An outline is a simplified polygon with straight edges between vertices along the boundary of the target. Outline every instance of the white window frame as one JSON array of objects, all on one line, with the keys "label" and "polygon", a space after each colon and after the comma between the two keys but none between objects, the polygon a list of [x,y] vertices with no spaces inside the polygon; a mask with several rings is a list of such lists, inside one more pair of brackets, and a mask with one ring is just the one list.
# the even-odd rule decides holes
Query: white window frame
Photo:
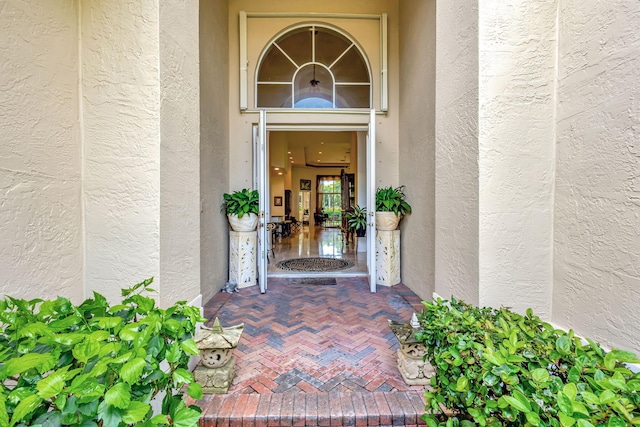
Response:
[{"label": "white window frame", "polygon": [[[249,18],[277,18],[324,19],[359,19],[378,20],[380,27],[380,62],[380,111],[384,112],[388,111],[388,75],[387,70],[388,66],[387,45],[387,14],[383,13],[379,15],[373,14],[324,14],[302,13],[277,13],[240,11],[239,16],[239,40],[240,44],[239,67],[240,78],[239,103],[241,111],[248,110],[248,91],[249,83],[248,62],[247,27]],[[360,47],[356,43],[355,47],[359,49],[371,76],[371,68],[366,56]],[[349,39],[353,41],[350,37],[334,27],[323,24],[318,25],[338,32]],[[253,85],[255,97],[254,103],[257,104],[257,74]],[[276,36],[275,40],[294,28],[289,28]],[[373,93],[373,79],[370,80],[370,93]],[[265,48],[260,57],[260,64],[267,48]],[[300,26],[306,26],[310,23],[301,23]],[[297,110],[292,107],[292,111]],[[371,102],[373,101],[370,95]]]}]

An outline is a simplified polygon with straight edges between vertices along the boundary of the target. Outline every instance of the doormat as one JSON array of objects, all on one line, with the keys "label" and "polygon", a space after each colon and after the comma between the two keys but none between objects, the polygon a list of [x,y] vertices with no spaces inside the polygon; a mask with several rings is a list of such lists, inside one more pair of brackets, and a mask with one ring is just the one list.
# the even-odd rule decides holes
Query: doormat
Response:
[{"label": "doormat", "polygon": [[328,286],[337,285],[336,278],[299,278],[297,279],[290,279],[288,282],[289,285],[300,286],[312,285],[319,286]]},{"label": "doormat", "polygon": [[317,272],[336,271],[352,267],[354,263],[350,261],[336,258],[316,257],[312,257],[308,258],[296,258],[284,260],[277,263],[276,267],[280,269],[292,271]]}]

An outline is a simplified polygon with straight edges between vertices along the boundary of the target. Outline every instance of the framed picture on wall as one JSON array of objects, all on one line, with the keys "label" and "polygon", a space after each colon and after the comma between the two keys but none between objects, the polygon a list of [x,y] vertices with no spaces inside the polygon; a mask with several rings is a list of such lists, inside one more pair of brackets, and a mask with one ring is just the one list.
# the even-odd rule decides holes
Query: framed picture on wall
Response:
[{"label": "framed picture on wall", "polygon": [[275,196],[274,199],[274,206],[282,206],[283,204],[283,198],[280,196]]},{"label": "framed picture on wall", "polygon": [[300,190],[303,191],[311,191],[311,180],[304,179],[300,179]]}]

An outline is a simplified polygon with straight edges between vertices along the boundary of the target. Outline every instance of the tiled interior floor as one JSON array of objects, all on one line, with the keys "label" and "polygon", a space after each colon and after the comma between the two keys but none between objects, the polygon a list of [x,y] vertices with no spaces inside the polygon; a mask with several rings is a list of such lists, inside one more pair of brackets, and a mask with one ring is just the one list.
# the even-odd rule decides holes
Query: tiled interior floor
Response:
[{"label": "tiled interior floor", "polygon": [[[299,273],[277,268],[277,262],[291,258],[314,257],[330,257],[348,260],[353,262],[354,266],[338,272],[328,273],[322,273],[318,274],[335,277],[337,273],[342,276],[363,276],[367,275],[366,252],[357,250],[357,242],[345,242],[340,229],[313,225],[303,225],[300,230],[287,237],[277,238],[272,241],[273,253],[270,257],[270,261],[268,265],[268,273],[270,277],[295,277],[308,276],[308,273]],[[366,238],[358,238],[360,246],[366,246]]]},{"label": "tiled interior floor", "polygon": [[269,292],[261,295],[256,286],[231,294],[220,293],[205,305],[205,315],[210,321],[218,315],[223,326],[244,322],[245,329],[238,347],[234,352],[237,359],[236,377],[227,395],[208,396],[198,403],[204,408],[203,425],[418,425],[425,406],[422,399],[423,386],[406,386],[396,367],[397,340],[388,327],[388,320],[407,321],[414,311],[421,310],[420,299],[403,285],[379,288],[377,293],[370,293],[366,277],[337,277],[335,285],[294,285],[288,278],[269,278]]}]

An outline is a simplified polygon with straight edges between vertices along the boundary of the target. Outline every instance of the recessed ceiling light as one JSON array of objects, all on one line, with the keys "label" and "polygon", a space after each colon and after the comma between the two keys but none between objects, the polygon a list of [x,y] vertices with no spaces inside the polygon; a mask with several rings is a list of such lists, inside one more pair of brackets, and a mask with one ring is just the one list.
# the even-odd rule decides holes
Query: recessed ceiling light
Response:
[{"label": "recessed ceiling light", "polygon": [[317,153],[322,154],[322,152],[320,151]]},{"label": "recessed ceiling light", "polygon": [[294,162],[292,159],[291,161],[292,165]]},{"label": "recessed ceiling light", "polygon": [[288,154],[291,154],[291,151],[288,151]]},{"label": "recessed ceiling light", "polygon": [[293,159],[292,155],[291,157],[290,155],[289,159]]},{"label": "recessed ceiling light", "polygon": [[324,142],[320,142],[320,144],[324,144]]},{"label": "recessed ceiling light", "polygon": [[277,171],[281,169],[279,167],[275,167],[275,168],[273,169]]},{"label": "recessed ceiling light", "polygon": [[283,175],[283,173],[281,172],[279,172],[278,175]]}]

